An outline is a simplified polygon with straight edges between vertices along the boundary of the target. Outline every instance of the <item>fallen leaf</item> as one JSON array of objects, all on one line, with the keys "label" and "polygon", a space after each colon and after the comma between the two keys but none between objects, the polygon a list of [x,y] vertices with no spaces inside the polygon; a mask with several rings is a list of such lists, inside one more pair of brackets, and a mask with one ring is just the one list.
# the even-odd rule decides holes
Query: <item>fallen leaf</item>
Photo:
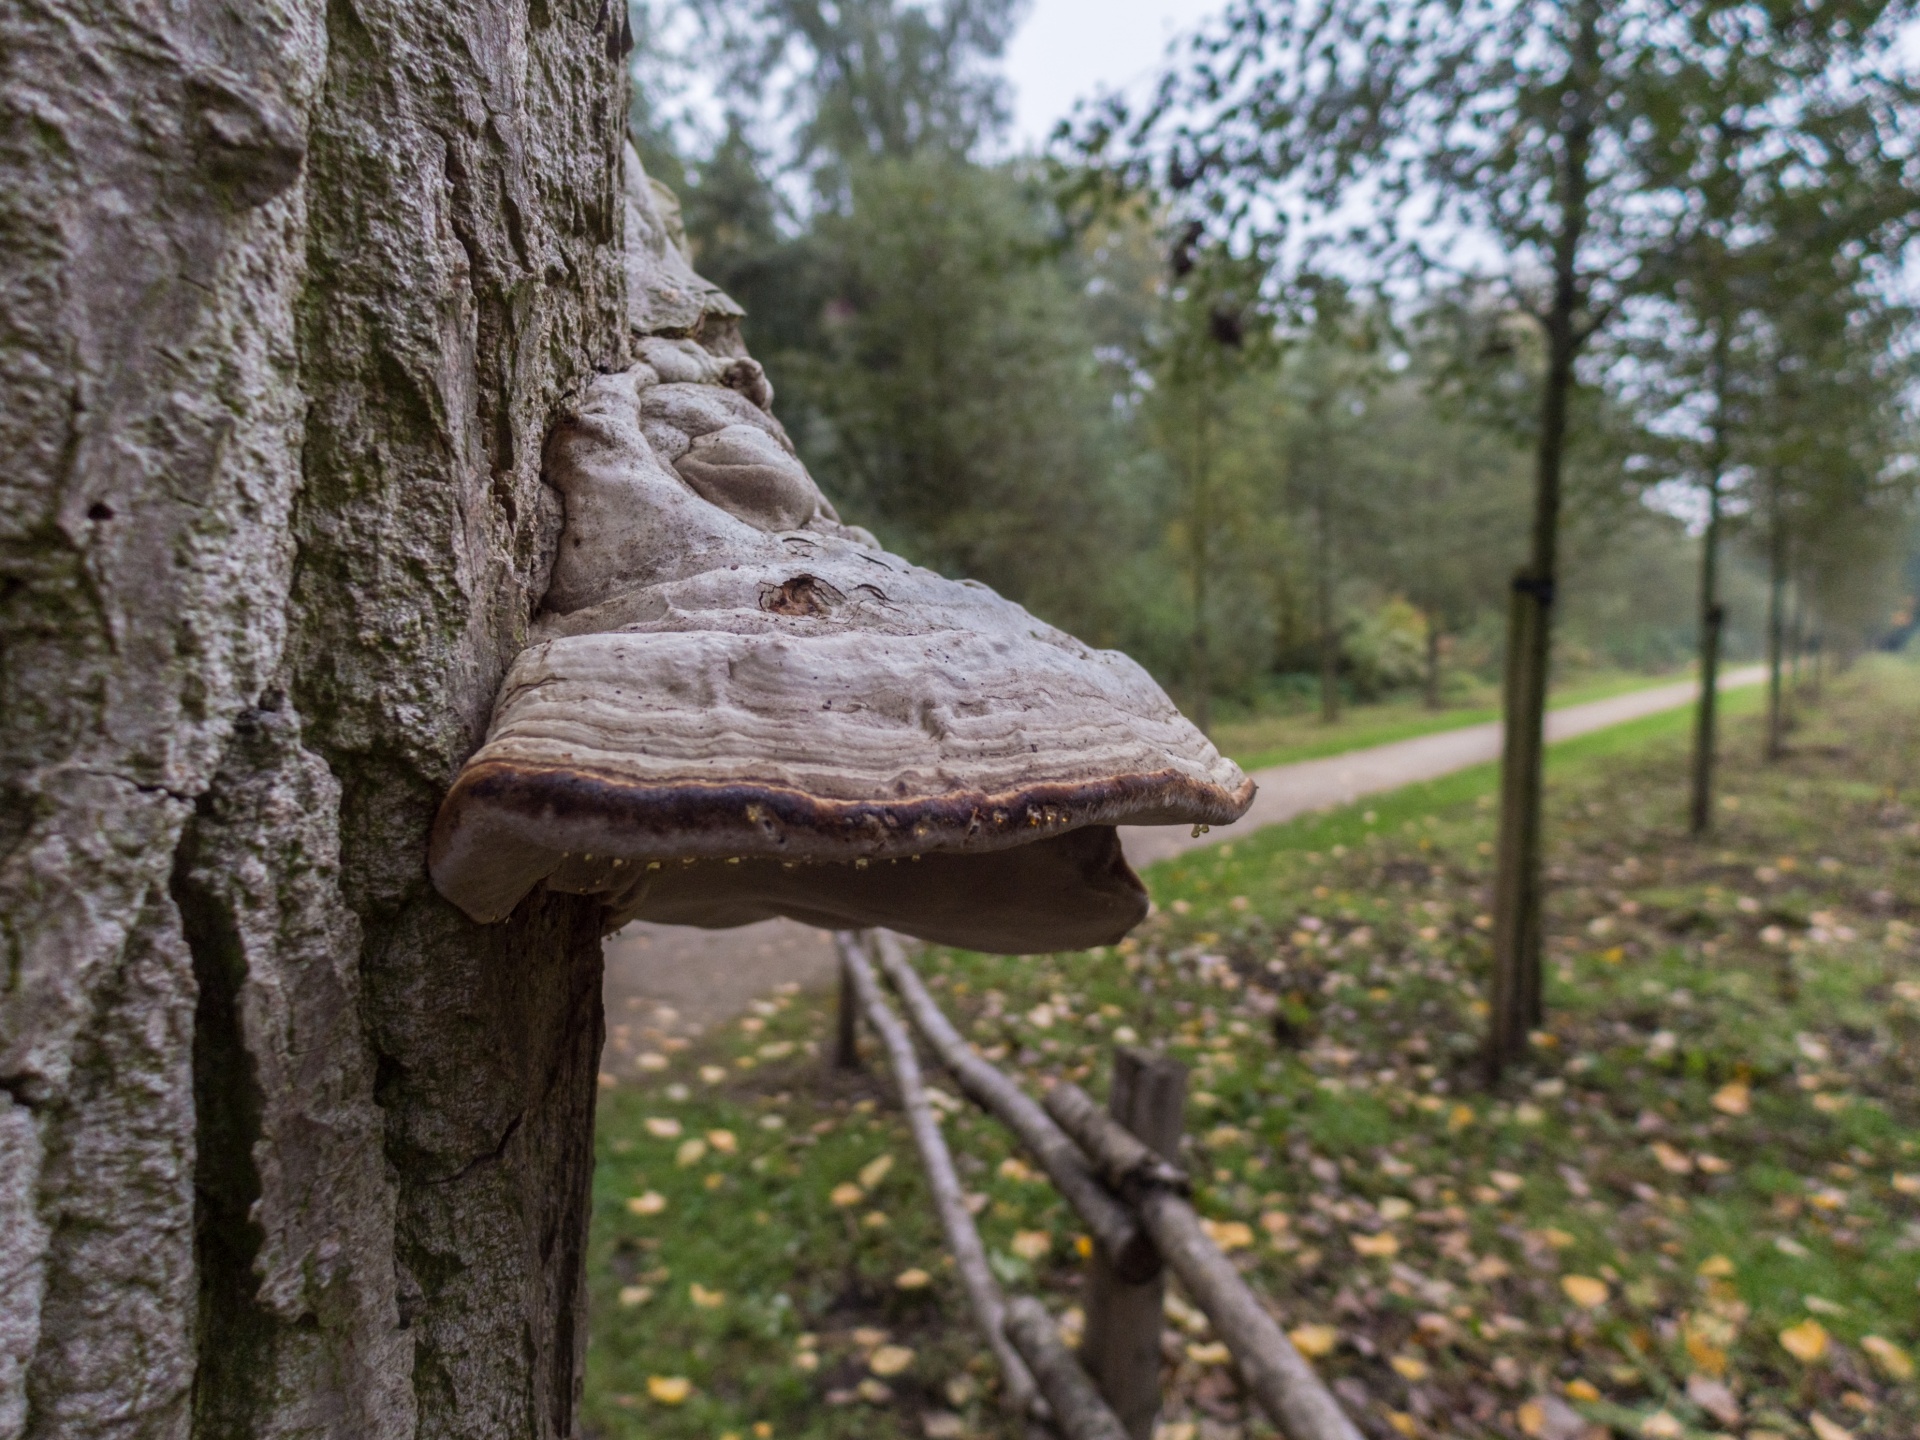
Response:
[{"label": "fallen leaf", "polygon": [[1568,1298],[1584,1308],[1595,1309],[1606,1303],[1611,1293],[1607,1284],[1597,1278],[1576,1274],[1569,1274],[1561,1278],[1561,1288]]},{"label": "fallen leaf", "polygon": [[847,1208],[859,1203],[864,1197],[864,1192],[860,1186],[851,1182],[842,1182],[834,1187],[829,1194],[830,1203],[836,1207]]},{"label": "fallen leaf", "polygon": [[1386,1415],[1388,1423],[1395,1433],[1410,1440],[1414,1440],[1419,1434],[1419,1422],[1410,1412],[1387,1410]]},{"label": "fallen leaf", "polygon": [[1698,1276],[1709,1278],[1726,1278],[1736,1274],[1736,1266],[1730,1258],[1723,1254],[1715,1254],[1702,1261],[1695,1271]]},{"label": "fallen leaf", "polygon": [[1499,1170],[1489,1172],[1490,1182],[1503,1194],[1514,1194],[1524,1188],[1525,1182],[1523,1177],[1515,1173]]},{"label": "fallen leaf", "polygon": [[1882,1336],[1871,1334],[1860,1339],[1859,1345],[1886,1377],[1896,1381],[1905,1381],[1914,1377],[1915,1365],[1911,1356],[1897,1344]]},{"label": "fallen leaf", "polygon": [[1891,1180],[1892,1188],[1902,1194],[1913,1196],[1920,1196],[1920,1174],[1895,1174]]},{"label": "fallen leaf", "polygon": [[648,1376],[647,1389],[650,1398],[659,1403],[676,1406],[685,1402],[691,1392],[691,1381],[684,1377]]},{"label": "fallen leaf", "polygon": [[628,1285],[620,1288],[618,1292],[618,1303],[624,1308],[631,1308],[645,1303],[652,1298],[654,1291],[649,1285]]},{"label": "fallen leaf", "polygon": [[689,1167],[699,1162],[707,1154],[708,1148],[707,1142],[698,1138],[692,1138],[682,1142],[676,1153],[676,1164],[681,1167]]},{"label": "fallen leaf", "polygon": [[1722,1425],[1731,1426],[1737,1423],[1741,1416],[1741,1408],[1731,1389],[1721,1380],[1701,1374],[1694,1374],[1687,1379],[1686,1394],[1688,1399]]},{"label": "fallen leaf", "polygon": [[931,1283],[931,1276],[926,1270],[917,1267],[907,1269],[896,1276],[894,1283],[896,1288],[903,1290],[914,1290],[926,1288]]},{"label": "fallen leaf", "polygon": [[644,1127],[651,1136],[658,1139],[677,1139],[682,1133],[682,1126],[680,1120],[670,1117],[648,1117],[644,1122]]},{"label": "fallen leaf", "polygon": [[723,1304],[725,1299],[724,1292],[710,1289],[696,1282],[689,1285],[689,1295],[692,1302],[696,1307],[710,1309],[720,1308]]},{"label": "fallen leaf", "polygon": [[1035,1179],[1033,1170],[1017,1157],[1007,1157],[1000,1162],[996,1172],[1001,1178],[1023,1183]]},{"label": "fallen leaf", "polygon": [[1240,1221],[1217,1221],[1202,1220],[1202,1228],[1211,1240],[1225,1253],[1253,1245],[1254,1236],[1250,1225]]},{"label": "fallen leaf", "polygon": [[1717,1090],[1711,1100],[1712,1107],[1729,1116],[1742,1116],[1747,1114],[1751,1107],[1751,1088],[1744,1082],[1735,1081],[1724,1085]]},{"label": "fallen leaf", "polygon": [[1476,1114],[1470,1106],[1458,1103],[1449,1113],[1448,1126],[1450,1130],[1457,1132],[1469,1127],[1475,1122]]},{"label": "fallen leaf", "polygon": [[1854,1432],[1814,1410],[1808,1415],[1808,1422],[1818,1440],[1854,1440]]},{"label": "fallen leaf", "polygon": [[858,1173],[859,1184],[866,1190],[870,1192],[877,1188],[889,1173],[894,1163],[893,1158],[890,1154],[883,1154],[865,1164]]},{"label": "fallen leaf", "polygon": [[882,1381],[871,1376],[861,1380],[855,1388],[854,1392],[857,1397],[872,1405],[881,1406],[889,1404],[893,1397],[893,1391]]},{"label": "fallen leaf", "polygon": [[887,1344],[876,1348],[869,1357],[868,1365],[873,1374],[885,1377],[901,1374],[910,1367],[914,1359],[914,1350],[904,1346]]},{"label": "fallen leaf", "polygon": [[923,1414],[921,1422],[922,1433],[926,1440],[962,1440],[966,1433],[965,1423],[961,1416],[951,1411],[930,1411]]},{"label": "fallen leaf", "polygon": [[1639,1433],[1648,1440],[1682,1440],[1686,1433],[1683,1424],[1666,1410],[1659,1410],[1648,1415],[1640,1422]]},{"label": "fallen leaf", "polygon": [[632,1197],[627,1201],[627,1207],[631,1213],[641,1216],[649,1216],[659,1214],[667,1208],[668,1201],[661,1193],[649,1191],[638,1196]]},{"label": "fallen leaf", "polygon": [[1675,1175],[1686,1175],[1692,1173],[1695,1161],[1688,1155],[1665,1142],[1655,1142],[1650,1148],[1656,1160],[1663,1170]]},{"label": "fallen leaf", "polygon": [[1050,1253],[1053,1246],[1053,1238],[1049,1232],[1041,1230],[1023,1230],[1016,1233],[1009,1247],[1015,1255],[1030,1262],[1037,1261]]},{"label": "fallen leaf", "polygon": [[1395,1372],[1410,1383],[1416,1383],[1425,1379],[1430,1372],[1427,1363],[1418,1356],[1402,1353],[1391,1357],[1390,1364]]},{"label": "fallen leaf", "polygon": [[1358,1254],[1373,1258],[1392,1258],[1398,1254],[1400,1247],[1398,1239],[1390,1231],[1372,1235],[1355,1232],[1349,1236],[1351,1245]]},{"label": "fallen leaf", "polygon": [[1489,1284],[1504,1278],[1511,1273],[1511,1268],[1505,1260],[1497,1256],[1485,1256],[1475,1262],[1468,1272],[1469,1278],[1478,1284]]},{"label": "fallen leaf", "polygon": [[853,1329],[851,1337],[858,1348],[871,1350],[886,1343],[890,1336],[890,1332],[879,1327],[864,1326]]},{"label": "fallen leaf", "polygon": [[1829,1334],[1817,1320],[1809,1319],[1779,1331],[1779,1344],[1802,1363],[1810,1364],[1818,1362],[1826,1355],[1829,1345]]},{"label": "fallen leaf", "polygon": [[1378,1202],[1377,1209],[1382,1219],[1391,1223],[1403,1220],[1412,1214],[1414,1209],[1412,1202],[1400,1196],[1386,1196]]},{"label": "fallen leaf", "polygon": [[1287,1332],[1289,1340],[1302,1355],[1308,1358],[1321,1358],[1329,1354],[1336,1348],[1339,1338],[1338,1332],[1334,1327],[1321,1324],[1303,1324]]},{"label": "fallen leaf", "polygon": [[1223,1366],[1231,1360],[1231,1353],[1226,1345],[1221,1342],[1215,1341],[1203,1343],[1189,1343],[1186,1347],[1186,1355],[1193,1363],[1204,1366]]},{"label": "fallen leaf", "polygon": [[1601,1399],[1601,1392],[1590,1382],[1582,1378],[1577,1378],[1566,1383],[1563,1389],[1568,1398],[1583,1402],[1593,1402]]},{"label": "fallen leaf", "polygon": [[1288,1231],[1291,1225],[1290,1217],[1286,1213],[1275,1210],[1268,1210],[1259,1215],[1259,1225],[1271,1236],[1278,1236]]},{"label": "fallen leaf", "polygon": [[716,1065],[703,1065],[698,1072],[702,1082],[710,1085],[718,1083],[726,1078],[726,1072],[724,1067]]},{"label": "fallen leaf", "polygon": [[738,1148],[737,1138],[733,1132],[725,1129],[707,1131],[706,1140],[715,1152],[730,1155],[736,1153]]}]

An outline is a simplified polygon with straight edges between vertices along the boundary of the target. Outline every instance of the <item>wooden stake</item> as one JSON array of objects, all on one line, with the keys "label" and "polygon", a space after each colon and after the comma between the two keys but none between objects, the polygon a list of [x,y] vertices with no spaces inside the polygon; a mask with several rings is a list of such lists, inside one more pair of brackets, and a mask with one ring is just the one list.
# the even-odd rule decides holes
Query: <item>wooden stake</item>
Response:
[{"label": "wooden stake", "polygon": [[872,947],[916,1030],[970,1098],[1006,1125],[1040,1164],[1126,1280],[1138,1282],[1152,1278],[1160,1269],[1159,1254],[1133,1214],[1099,1183],[1073,1141],[1017,1083],[977,1055],[939,1009],[892,933],[872,931]]},{"label": "wooden stake", "polygon": [[854,943],[851,935],[841,932],[836,934],[836,945],[841,954],[835,1040],[832,1050],[832,1064],[836,1070],[853,1070],[859,1067],[857,1044],[857,1019],[859,1006],[846,958],[849,945]]},{"label": "wooden stake", "polygon": [[[1151,1440],[1161,1403],[1160,1380],[1165,1278],[1160,1274],[1136,1281],[1123,1273],[1114,1256],[1096,1241],[1090,1267],[1086,1330],[1080,1358],[1132,1440]],[[1119,1125],[1092,1130],[1110,1142],[1097,1154],[1116,1182],[1139,1184],[1138,1177],[1175,1173],[1184,1118],[1186,1071],[1177,1061],[1124,1047],[1115,1051],[1110,1110]],[[1093,1104],[1077,1087],[1057,1087],[1048,1095],[1071,1103],[1075,1097]]]},{"label": "wooden stake", "polygon": [[884,1044],[950,1252],[953,1256],[977,1324],[999,1364],[1003,1379],[1003,1404],[1014,1414],[1031,1414],[1038,1394],[1035,1378],[1005,1334],[1005,1306],[965,1199],[954,1165],[925,1092],[918,1063],[907,1029],[888,1005],[855,936],[843,932],[836,936],[845,975],[867,1020]]},{"label": "wooden stake", "polygon": [[[1362,1436],[1312,1368],[1253,1295],[1236,1269],[1208,1236],[1188,1201],[1170,1187],[1138,1183],[1132,1196],[1162,1256],[1231,1351],[1243,1381],[1258,1405],[1290,1440],[1362,1440]],[[1121,1153],[1126,1148],[1120,1136],[1094,1132],[1121,1128],[1080,1092],[1079,1099],[1055,1106],[1055,1093],[1078,1087],[1064,1081],[1048,1094],[1050,1114],[1075,1117],[1068,1131],[1091,1152]],[[1094,1306],[1088,1305],[1088,1346],[1083,1356],[1125,1424],[1130,1416],[1106,1384],[1090,1350],[1094,1332]]]},{"label": "wooden stake", "polygon": [[1023,1296],[1009,1302],[1006,1325],[1008,1335],[1032,1369],[1053,1414],[1055,1427],[1068,1440],[1129,1440],[1129,1436],[1084,1371],[1060,1341],[1054,1321],[1039,1300]]}]

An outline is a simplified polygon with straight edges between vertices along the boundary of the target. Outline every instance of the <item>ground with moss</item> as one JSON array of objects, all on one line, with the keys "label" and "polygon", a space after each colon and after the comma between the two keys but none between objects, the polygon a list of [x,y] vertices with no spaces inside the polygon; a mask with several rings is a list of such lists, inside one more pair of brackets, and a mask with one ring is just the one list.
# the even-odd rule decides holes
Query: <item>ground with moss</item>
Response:
[{"label": "ground with moss", "polygon": [[[1489,1089],[1479,1072],[1494,774],[1483,768],[1180,858],[1148,873],[1156,914],[1117,950],[1016,960],[929,949],[917,959],[941,1001],[983,1049],[1036,1088],[1064,1074],[1100,1090],[1114,1043],[1162,1047],[1191,1066],[1190,1163],[1202,1213],[1372,1436],[1908,1437],[1920,1432],[1912,1358],[1920,1344],[1920,816],[1920,671],[1890,662],[1857,670],[1808,702],[1786,761],[1761,766],[1752,695],[1733,704],[1717,833],[1697,842],[1682,833],[1687,716],[1661,716],[1558,747],[1551,761],[1549,1011],[1528,1066]],[[970,1329],[881,1059],[850,1075],[826,1067],[831,998],[788,995],[693,1043],[660,1033],[651,1079],[602,1091],[593,1239],[586,1431],[599,1437],[999,1436],[992,1371]],[[1082,1287],[1075,1220],[1007,1142],[933,1073],[993,1264],[1009,1289],[1038,1291],[1071,1332]],[[1229,1362],[1179,1296],[1170,1300],[1163,1435],[1211,1440],[1272,1433],[1244,1410]]]}]

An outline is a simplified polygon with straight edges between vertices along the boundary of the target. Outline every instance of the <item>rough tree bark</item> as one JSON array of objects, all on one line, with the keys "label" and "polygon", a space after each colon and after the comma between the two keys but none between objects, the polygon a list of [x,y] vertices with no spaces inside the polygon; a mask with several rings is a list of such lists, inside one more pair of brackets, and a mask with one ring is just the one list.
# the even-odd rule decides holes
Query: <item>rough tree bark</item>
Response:
[{"label": "rough tree bark", "polygon": [[558,513],[540,475],[543,436],[590,372],[626,363],[620,237],[623,11],[603,0],[273,0],[240,9],[206,0],[21,0],[0,14],[0,593],[0,1437],[562,1437],[573,1430],[582,1336],[581,1258],[600,1029],[597,910],[586,899],[537,898],[501,927],[477,928],[432,892],[423,868],[427,830],[445,783],[482,734],[497,684],[544,589]]}]

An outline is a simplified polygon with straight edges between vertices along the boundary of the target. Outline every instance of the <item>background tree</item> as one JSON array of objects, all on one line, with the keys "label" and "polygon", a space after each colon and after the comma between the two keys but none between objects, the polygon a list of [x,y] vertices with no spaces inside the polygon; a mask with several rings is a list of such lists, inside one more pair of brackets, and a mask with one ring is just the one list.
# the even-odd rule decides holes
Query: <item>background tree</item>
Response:
[{"label": "background tree", "polygon": [[[1494,1075],[1521,1052],[1540,1015],[1540,817],[1542,740],[1566,450],[1576,364],[1591,338],[1691,224],[1666,153],[1677,132],[1715,120],[1689,85],[1690,60],[1701,41],[1765,44],[1798,79],[1873,86],[1879,73],[1893,74],[1903,5],[1847,5],[1817,14],[1759,12],[1737,42],[1708,23],[1728,7],[1710,0],[1682,7],[1606,5],[1594,0],[1461,7],[1444,0],[1394,7],[1349,0],[1296,9],[1262,0],[1242,0],[1194,44],[1188,64],[1170,73],[1140,119],[1116,101],[1081,127],[1082,153],[1161,180],[1222,226],[1291,229],[1302,253],[1356,244],[1381,267],[1422,275],[1446,261],[1447,237],[1465,234],[1499,254],[1513,303],[1537,320],[1545,353],[1538,393],[1534,520],[1529,562],[1514,581],[1509,628],[1501,813],[1494,905],[1495,983],[1487,1062]],[[1880,87],[1867,138],[1900,153],[1897,82]],[[1350,225],[1356,207],[1376,219]],[[1802,111],[1781,122],[1793,134]]]}]

